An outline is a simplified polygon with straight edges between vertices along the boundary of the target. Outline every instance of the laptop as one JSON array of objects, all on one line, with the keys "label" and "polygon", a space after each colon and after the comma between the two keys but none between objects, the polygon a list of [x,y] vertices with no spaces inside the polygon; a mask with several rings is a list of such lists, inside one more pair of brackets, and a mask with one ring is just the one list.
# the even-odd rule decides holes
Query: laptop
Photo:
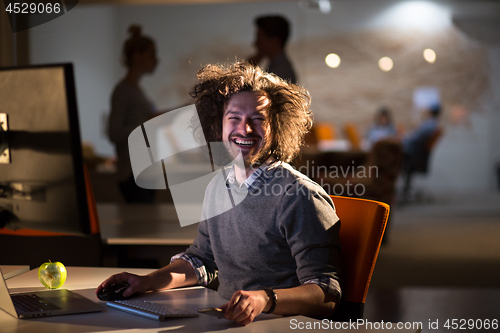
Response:
[{"label": "laptop", "polygon": [[0,309],[15,317],[23,319],[28,318],[62,315],[103,311],[105,308],[98,304],[76,293],[63,289],[58,289],[36,292],[20,293],[10,294],[0,269]]}]

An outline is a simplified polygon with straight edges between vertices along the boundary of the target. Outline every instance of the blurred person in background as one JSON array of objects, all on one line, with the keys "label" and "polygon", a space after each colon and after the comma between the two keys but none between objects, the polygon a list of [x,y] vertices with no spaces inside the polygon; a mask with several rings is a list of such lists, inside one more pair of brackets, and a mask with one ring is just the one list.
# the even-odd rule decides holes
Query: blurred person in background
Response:
[{"label": "blurred person in background", "polygon": [[282,16],[276,15],[272,16],[260,16],[255,19],[255,24],[257,27],[255,40],[254,44],[257,52],[247,60],[251,63],[257,65],[265,58],[270,60],[267,71],[275,74],[283,79],[293,83],[297,83],[297,78],[294,69],[285,52],[285,48],[290,32],[290,25],[287,19]]},{"label": "blurred person in background", "polygon": [[441,113],[441,106],[437,104],[429,107],[424,114],[424,119],[418,127],[403,138],[403,148],[404,156],[403,171],[405,179],[403,190],[404,199],[410,201],[413,195],[411,187],[412,175],[417,172],[426,173],[428,168],[428,164],[430,152],[437,139],[441,134],[441,130],[438,119]]},{"label": "blurred person in background", "polygon": [[423,145],[425,145],[432,136],[439,128],[439,124],[438,120],[441,112],[441,108],[440,105],[434,105],[424,112],[424,118],[421,124],[414,130],[405,136],[403,140],[403,148],[406,155],[411,155]]},{"label": "blurred person in background", "polygon": [[131,25],[128,30],[130,36],[123,45],[123,60],[127,70],[125,77],[115,86],[111,99],[111,110],[109,118],[109,138],[115,146],[117,157],[117,172],[118,186],[126,202],[133,203],[149,203],[154,201],[156,191],[141,188],[136,185],[132,171],[128,146],[128,136],[134,129],[158,114],[154,105],[140,87],[140,81],[144,75],[152,74],[158,65],[155,42],[150,38],[141,34],[141,26]]},{"label": "blurred person in background", "polygon": [[397,133],[396,128],[393,122],[391,113],[388,108],[383,107],[376,113],[375,117],[374,122],[367,132],[366,138],[368,145],[368,147],[372,147],[375,143],[383,139],[394,137],[396,137]]}]

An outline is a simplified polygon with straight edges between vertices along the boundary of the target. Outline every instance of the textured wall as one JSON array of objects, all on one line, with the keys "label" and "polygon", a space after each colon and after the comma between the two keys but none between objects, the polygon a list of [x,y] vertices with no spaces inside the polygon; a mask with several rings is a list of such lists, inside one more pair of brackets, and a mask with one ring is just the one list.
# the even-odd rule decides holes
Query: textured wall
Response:
[{"label": "textured wall", "polygon": [[[500,68],[498,50],[487,44],[482,44],[458,31],[452,24],[455,15],[481,17],[500,15],[500,4],[484,1],[465,2],[447,1],[400,2],[391,0],[332,1],[332,11],[326,15],[304,7],[302,2],[287,1],[200,5],[154,6],[79,6],[63,17],[31,30],[31,55],[34,63],[71,61],[75,63],[83,139],[92,142],[100,154],[113,155],[113,149],[102,132],[102,114],[109,110],[109,97],[114,85],[125,73],[120,61],[120,51],[128,26],[133,23],[141,24],[145,33],[157,41],[160,63],[156,72],[142,81],[143,88],[160,109],[177,107],[186,101],[189,89],[195,81],[195,74],[202,64],[228,61],[249,56],[253,51],[253,17],[267,13],[282,13],[291,20],[293,28],[288,52],[296,67],[300,82],[312,92],[314,117],[320,121],[333,121],[341,129],[345,121],[355,122],[363,132],[378,108],[383,105],[393,109],[395,120],[409,129],[415,124],[412,100],[413,89],[422,86],[432,86],[439,89],[444,108],[443,124],[447,130],[436,150],[430,186],[445,189],[492,189],[495,182],[494,166],[500,155],[498,135],[494,135],[499,116],[498,99],[500,83],[492,77]],[[329,69],[323,59],[330,52],[338,53],[342,60],[340,68]],[[382,72],[376,64],[381,56],[390,56],[395,63],[392,72]],[[403,17],[402,3],[424,4],[424,12],[410,11],[408,18]],[[423,61],[422,50],[429,47],[437,52],[437,60],[433,65]]]}]

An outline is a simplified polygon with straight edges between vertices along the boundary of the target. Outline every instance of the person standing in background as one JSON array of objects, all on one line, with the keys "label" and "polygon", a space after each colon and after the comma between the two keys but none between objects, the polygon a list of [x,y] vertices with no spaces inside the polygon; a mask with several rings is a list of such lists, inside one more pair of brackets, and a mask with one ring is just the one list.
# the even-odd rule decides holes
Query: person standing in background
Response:
[{"label": "person standing in background", "polygon": [[285,48],[290,32],[290,25],[287,19],[278,15],[272,16],[260,16],[255,19],[255,23],[257,27],[256,35],[254,44],[258,52],[247,60],[254,65],[259,64],[264,58],[268,58],[270,62],[267,71],[275,74],[283,79],[293,83],[297,83],[297,78],[294,69],[285,52]]},{"label": "person standing in background", "polygon": [[111,99],[111,110],[109,118],[109,138],[115,146],[117,157],[117,169],[118,187],[127,203],[144,203],[153,202],[155,197],[155,191],[138,187],[135,182],[131,166],[128,144],[128,135],[137,127],[157,115],[156,108],[144,93],[139,84],[142,77],[155,71],[158,63],[155,44],[152,39],[141,34],[141,26],[131,25],[128,30],[131,36],[125,42],[123,48],[123,60],[127,70],[126,76],[115,86]]}]

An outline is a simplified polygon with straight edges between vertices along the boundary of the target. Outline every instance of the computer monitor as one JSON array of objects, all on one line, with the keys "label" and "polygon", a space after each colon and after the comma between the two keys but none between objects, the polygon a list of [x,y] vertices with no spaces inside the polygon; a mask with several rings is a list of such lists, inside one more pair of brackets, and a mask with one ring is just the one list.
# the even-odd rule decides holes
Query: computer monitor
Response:
[{"label": "computer monitor", "polygon": [[31,229],[79,235],[90,235],[90,226],[82,158],[80,134],[73,69],[72,64],[52,64],[36,66],[9,68],[0,68],[0,228],[17,229]]}]

